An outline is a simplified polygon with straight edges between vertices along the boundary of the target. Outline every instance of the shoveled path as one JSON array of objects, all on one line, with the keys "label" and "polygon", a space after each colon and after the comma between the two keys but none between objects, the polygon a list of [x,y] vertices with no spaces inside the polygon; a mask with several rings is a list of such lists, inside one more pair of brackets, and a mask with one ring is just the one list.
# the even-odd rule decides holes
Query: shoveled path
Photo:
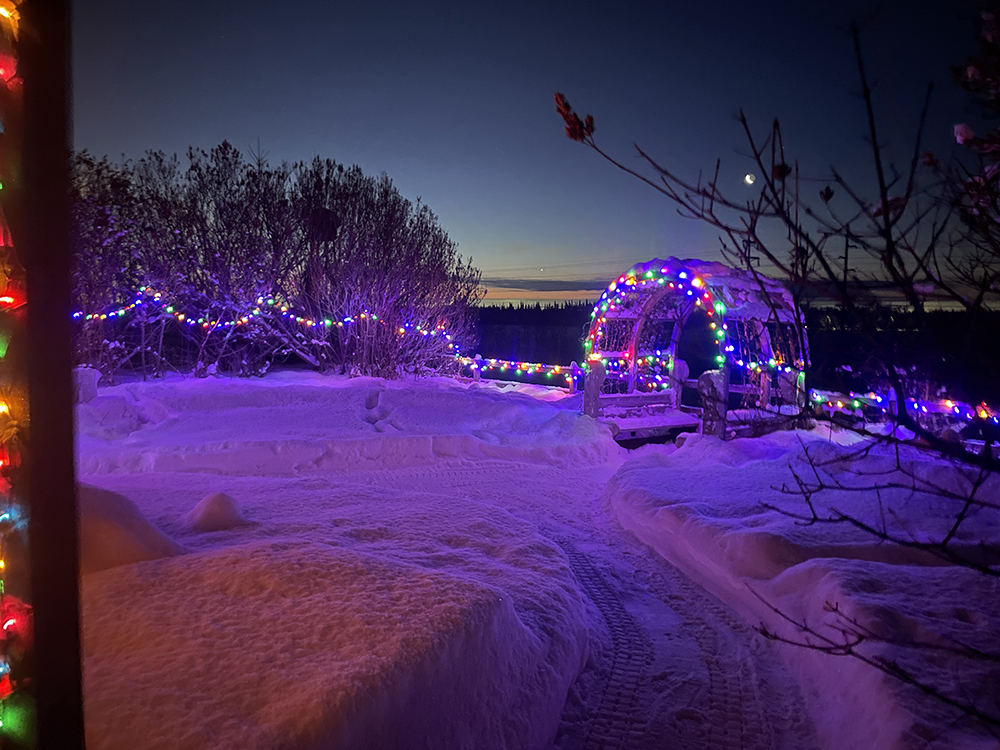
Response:
[{"label": "shoveled path", "polygon": [[563,549],[579,584],[590,603],[591,656],[586,668],[571,688],[554,748],[561,750],[688,748],[813,750],[818,745],[800,693],[771,645],[748,627],[731,610],[620,528],[604,509],[599,497],[613,469],[605,466],[582,471],[500,461],[484,464],[345,472],[344,480],[488,500],[531,522]]}]

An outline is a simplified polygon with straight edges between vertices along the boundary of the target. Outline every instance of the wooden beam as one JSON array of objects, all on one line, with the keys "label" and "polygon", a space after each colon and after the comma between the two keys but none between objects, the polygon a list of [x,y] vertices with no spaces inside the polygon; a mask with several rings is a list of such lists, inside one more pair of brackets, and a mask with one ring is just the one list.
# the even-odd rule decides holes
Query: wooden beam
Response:
[{"label": "wooden beam", "polygon": [[79,620],[77,519],[74,462],[70,287],[71,267],[69,189],[70,123],[70,0],[28,0],[19,8],[23,19],[19,39],[19,68],[24,80],[24,230],[22,259],[27,271],[28,380],[30,420],[29,477],[32,602],[34,610],[35,692],[37,711],[37,747],[41,750],[74,750],[84,746]]}]

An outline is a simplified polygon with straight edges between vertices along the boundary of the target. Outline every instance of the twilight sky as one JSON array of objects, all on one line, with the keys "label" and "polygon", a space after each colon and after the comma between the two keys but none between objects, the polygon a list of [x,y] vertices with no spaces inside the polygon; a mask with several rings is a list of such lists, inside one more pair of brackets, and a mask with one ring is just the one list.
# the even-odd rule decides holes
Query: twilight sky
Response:
[{"label": "twilight sky", "polygon": [[183,153],[190,144],[209,148],[225,139],[244,151],[259,143],[272,162],[328,157],[391,176],[405,197],[420,197],[439,215],[442,225],[483,270],[492,299],[584,298],[634,262],[670,255],[719,259],[715,232],[678,216],[667,200],[565,137],[551,98],[562,90],[579,113],[595,115],[598,143],[631,164],[633,141],[680,173],[693,176],[723,158],[723,175],[738,196],[749,165],[735,113],[742,106],[763,135],[773,117],[781,118],[787,153],[799,159],[804,176],[822,177],[833,163],[860,182],[871,177],[863,137],[865,125],[847,23],[879,9],[866,33],[868,61],[876,81],[885,142],[902,156],[912,136],[927,81],[936,82],[926,147],[942,154],[953,148],[952,124],[976,119],[966,96],[951,82],[949,68],[973,52],[977,27],[974,0],[707,2],[424,3],[183,0],[161,3],[126,0],[80,0],[74,4],[75,146],[114,159],[137,157],[149,149]]}]

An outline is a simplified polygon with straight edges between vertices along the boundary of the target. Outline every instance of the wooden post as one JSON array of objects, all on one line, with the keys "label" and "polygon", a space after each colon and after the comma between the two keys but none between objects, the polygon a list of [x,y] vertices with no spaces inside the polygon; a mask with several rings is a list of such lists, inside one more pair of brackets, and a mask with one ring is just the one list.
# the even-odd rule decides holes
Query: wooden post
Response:
[{"label": "wooden post", "polygon": [[702,420],[702,433],[724,439],[726,435],[726,423],[728,408],[728,367],[720,370],[710,370],[701,374],[698,379],[698,391],[701,398],[703,411]]},{"label": "wooden post", "polygon": [[805,373],[794,369],[790,371],[778,371],[778,384],[781,401],[785,404],[802,408],[806,407],[807,397],[805,386]]},{"label": "wooden post", "polygon": [[590,365],[590,369],[586,377],[584,389],[584,414],[596,418],[600,415],[600,392],[606,376],[606,370],[601,360],[593,360]]},{"label": "wooden post", "polygon": [[78,546],[74,463],[72,357],[71,349],[69,168],[70,146],[70,0],[28,0],[20,6],[22,21],[19,37],[19,69],[24,80],[24,227],[21,256],[27,271],[28,372],[30,421],[29,472],[31,576],[36,668],[34,685],[37,704],[37,747],[41,750],[82,748],[84,744],[78,589]]},{"label": "wooden post", "polygon": [[672,403],[672,408],[678,408],[682,405],[683,389],[690,374],[689,365],[683,360],[671,357],[671,366],[668,377],[668,381],[670,385],[670,389],[674,392],[671,397]]}]

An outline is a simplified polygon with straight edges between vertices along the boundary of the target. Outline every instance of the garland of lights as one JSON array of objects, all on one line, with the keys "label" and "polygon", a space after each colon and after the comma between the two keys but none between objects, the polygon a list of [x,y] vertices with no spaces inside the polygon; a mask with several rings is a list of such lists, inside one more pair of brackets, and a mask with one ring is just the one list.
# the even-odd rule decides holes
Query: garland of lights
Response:
[{"label": "garland of lights", "polygon": [[[834,391],[810,389],[810,398],[815,406],[829,411],[850,414],[861,414],[865,408],[872,408],[886,415],[893,400],[889,397],[871,392],[859,394],[852,391],[847,394]],[[989,406],[985,402],[975,405],[950,399],[927,400],[917,399],[905,399],[906,409],[911,409],[919,414],[943,414],[970,422],[974,420],[989,420],[996,424],[1000,424],[1000,411]]]},{"label": "garland of lights", "polygon": [[[246,325],[269,308],[276,308],[284,318],[308,328],[332,329],[365,320],[382,322],[377,315],[362,312],[355,316],[347,316],[335,322],[331,319],[316,320],[297,315],[286,305],[279,304],[274,298],[258,297],[256,307],[244,317],[230,320],[213,320],[182,313],[173,304],[163,307],[178,322],[193,327],[198,326],[210,332],[220,329]],[[550,378],[559,376],[569,384],[574,380],[571,368],[565,366],[497,359],[476,359],[455,354],[460,366],[467,366],[474,370],[505,373],[510,369],[516,376],[542,374]],[[162,292],[155,291],[151,286],[140,287],[137,298],[130,304],[111,309],[101,313],[86,313],[79,311],[72,314],[73,319],[88,322],[120,318],[146,304],[165,304]],[[442,336],[449,342],[448,348],[456,350],[460,348],[444,327],[426,328],[420,325],[406,324],[397,328],[397,333],[403,335],[410,333],[426,336]]]},{"label": "garland of lights", "polygon": [[[25,296],[22,284],[13,277],[21,277],[23,273],[9,241],[0,241],[0,314],[4,324],[0,339],[0,385],[4,389],[0,402],[0,746],[11,740],[22,746],[31,745],[34,732],[34,703],[30,689],[30,675],[25,673],[33,646],[32,606],[8,591],[8,572],[16,573],[18,580],[27,580],[27,574],[22,568],[26,557],[13,544],[18,540],[22,551],[27,518],[22,505],[23,482],[21,471],[28,422],[27,395],[24,391],[24,363],[9,354],[10,329],[23,336],[25,321]],[[0,191],[5,181],[12,192],[20,188],[15,176],[19,173],[21,118],[21,80],[17,75],[17,58],[13,51],[19,26],[18,0],[0,0],[0,34],[7,47],[0,55],[0,86],[4,86],[1,128],[4,152],[0,162],[8,171],[0,176]],[[12,218],[19,209],[18,202],[3,200],[4,208]],[[0,217],[0,236],[6,240],[11,235],[4,221]]]},{"label": "garland of lights", "polygon": [[[193,328],[198,327],[209,332],[247,325],[268,310],[277,310],[281,317],[309,329],[324,329],[343,328],[351,324],[369,320],[385,324],[377,315],[365,311],[335,321],[331,318],[315,319],[298,315],[286,305],[278,303],[273,297],[258,297],[254,309],[242,317],[229,320],[200,317],[180,311],[175,304],[167,304],[163,294],[149,286],[144,286],[139,289],[135,300],[130,304],[111,309],[101,313],[86,313],[79,311],[72,313],[73,319],[88,322],[120,318],[144,305],[158,304],[178,322]],[[452,336],[442,324],[430,329],[420,325],[405,324],[396,330],[400,335],[411,333],[426,336],[441,336],[447,340],[449,349],[459,349],[459,344],[452,342]]]},{"label": "garland of lights", "polygon": [[524,376],[543,375],[547,378],[561,379],[567,387],[574,383],[574,374],[572,368],[567,366],[506,360],[494,358],[484,359],[477,359],[469,357],[457,356],[457,360],[460,365],[469,367],[475,372],[498,374],[512,374],[517,377]]},{"label": "garland of lights", "polygon": [[[772,357],[741,358],[734,355],[735,347],[725,343],[728,326],[722,317],[726,310],[724,302],[714,300],[712,291],[700,277],[686,269],[678,270],[674,278],[668,267],[646,269],[637,280],[642,267],[635,267],[610,285],[598,302],[591,316],[593,321],[585,346],[587,358],[583,368],[588,370],[588,362],[599,359],[614,372],[629,367],[633,353],[629,351],[624,357],[601,357],[596,347],[607,319],[606,313],[622,303],[630,290],[653,284],[671,289],[694,299],[695,305],[705,307],[708,317],[719,316],[723,323],[710,322],[720,351],[715,360],[722,365],[728,358],[733,366],[760,373],[765,367],[790,373],[793,368]],[[164,293],[143,285],[132,303],[98,313],[74,312],[72,318],[86,322],[121,318],[146,304],[160,304],[178,322],[192,328],[199,327],[209,333],[249,324],[268,310],[277,310],[283,318],[310,329],[326,329],[341,328],[367,319],[380,322],[378,316],[365,311],[336,321],[331,318],[315,319],[297,314],[286,305],[278,303],[273,297],[258,297],[255,307],[244,316],[228,320],[200,317],[180,311],[176,304],[167,304]],[[458,356],[459,365],[478,369],[482,373],[512,375],[516,377],[541,374],[549,378],[563,379],[567,385],[573,383],[573,375],[564,373],[568,366],[497,359],[481,360],[476,365],[472,359]],[[673,358],[659,350],[642,358],[635,364],[644,368],[641,377],[649,390],[669,387],[664,377],[673,367]],[[427,336],[443,336],[448,342],[448,348],[457,351],[461,348],[443,326],[428,328],[419,325],[405,324],[396,331],[401,335],[412,333]]]},{"label": "garland of lights", "polygon": [[[652,286],[663,287],[692,298],[695,306],[704,308],[709,317],[718,316],[722,323],[713,320],[710,324],[719,352],[715,359],[718,364],[725,364],[728,358],[730,365],[758,374],[767,369],[791,373],[795,368],[772,356],[745,358],[734,355],[736,347],[726,343],[728,326],[724,319],[726,307],[722,301],[714,298],[712,290],[697,274],[684,267],[672,273],[669,267],[655,264],[634,267],[611,283],[595,306],[591,315],[592,323],[584,344],[586,358],[584,369],[589,368],[589,363],[599,360],[610,372],[619,372],[629,367],[634,353],[631,349],[622,356],[603,356],[599,349],[599,343],[609,316],[625,303],[630,292]],[[542,374],[549,378],[561,375],[567,385],[573,383],[573,375],[565,373],[567,366],[495,359],[476,360],[465,357],[459,359],[460,364],[485,373],[501,373],[516,376]],[[644,386],[649,390],[669,388],[669,372],[674,368],[673,358],[661,349],[652,354],[640,356],[636,363],[638,380],[645,380]],[[640,365],[645,372],[638,372]]]},{"label": "garland of lights", "polygon": [[[695,305],[703,308],[709,317],[718,316],[721,326],[715,319],[710,323],[719,351],[715,361],[758,374],[767,370],[789,373],[798,370],[802,363],[792,366],[772,356],[736,356],[734,345],[726,343],[728,326],[724,319],[726,307],[722,301],[714,299],[712,292],[700,277],[685,269],[677,271],[675,280],[668,267],[643,270],[638,265],[621,276],[608,287],[591,312],[592,324],[584,345],[588,357],[580,371],[589,370],[589,363],[599,360],[613,372],[629,367],[633,353],[630,349],[623,357],[603,357],[597,347],[608,318],[606,313],[612,312],[625,302],[625,296],[634,289],[652,285],[663,286],[693,298]],[[92,322],[120,318],[146,304],[160,304],[177,322],[211,332],[246,325],[267,311],[276,309],[283,318],[307,328],[329,330],[368,320],[385,324],[378,316],[366,311],[334,321],[330,318],[318,320],[299,315],[271,297],[258,297],[255,308],[243,317],[226,320],[197,317],[182,312],[174,305],[166,305],[163,293],[144,285],[133,302],[101,313],[74,312],[73,319]],[[518,378],[540,375],[572,388],[576,377],[571,366],[492,358],[478,359],[455,353],[457,363],[479,373]],[[878,408],[884,415],[889,398],[876,394],[844,394],[813,389],[809,393],[814,404],[845,413],[857,412],[866,407]],[[983,403],[977,406],[951,400],[930,401],[907,399],[907,407],[923,413],[952,414],[968,421],[978,418],[1000,423],[1000,413]],[[649,391],[669,387],[663,376],[674,368],[673,358],[661,349],[652,354],[640,356],[635,365],[645,367],[652,377],[644,384]],[[448,342],[448,348],[457,351],[460,347],[442,325],[432,328],[407,324],[396,329],[399,335],[410,333],[426,336],[443,336]],[[10,305],[15,301],[12,296],[0,296],[0,305]],[[2,578],[3,562],[0,558],[0,607],[2,607]],[[7,413],[6,405],[0,403],[0,414]],[[5,520],[0,515],[0,529]]]},{"label": "garland of lights", "polygon": [[[111,320],[122,318],[145,305],[159,305],[178,322],[190,328],[200,328],[208,333],[247,325],[266,312],[277,310],[283,318],[309,329],[331,330],[367,320],[383,323],[377,315],[365,311],[337,320],[331,318],[315,319],[300,315],[272,297],[258,297],[254,308],[244,316],[227,320],[202,317],[180,311],[176,303],[168,304],[164,294],[150,286],[139,287],[135,301],[101,312],[74,311],[72,319],[86,322]],[[572,386],[575,378],[569,366],[492,358],[477,360],[456,354],[460,347],[443,326],[428,328],[421,325],[405,324],[396,330],[401,336],[410,333],[425,336],[442,336],[449,342],[448,348],[454,350],[459,364],[486,374],[517,377],[539,375],[563,381],[565,386]],[[672,358],[657,350],[655,355],[650,355],[640,360],[653,372],[660,388],[668,387],[661,374],[674,368]],[[704,300],[711,301],[711,293],[697,276],[689,284],[695,289],[702,289],[695,304],[702,305]],[[765,364],[762,357],[753,361],[733,360],[734,364],[760,373]],[[728,327],[724,322],[720,328],[714,321],[710,324],[716,333],[717,344],[721,345]],[[669,286],[685,292],[686,270],[678,274],[681,283],[671,282]],[[720,301],[712,304],[707,314],[724,313],[725,305]],[[636,284],[634,276],[624,275],[618,280],[626,288]],[[619,358],[612,363],[614,369],[628,366],[629,358]],[[598,309],[614,309],[615,301],[596,306],[592,318],[596,317]],[[782,365],[771,357],[766,366],[781,369]],[[720,348],[720,358],[724,351],[733,352],[735,347]],[[594,335],[588,337],[586,346],[590,350]],[[667,284],[667,278],[660,277],[656,283]],[[694,296],[693,288],[686,288],[688,296]],[[651,382],[646,385],[651,390],[657,386]],[[612,283],[609,291],[614,291],[617,283]],[[590,354],[591,361],[597,358]]]}]

